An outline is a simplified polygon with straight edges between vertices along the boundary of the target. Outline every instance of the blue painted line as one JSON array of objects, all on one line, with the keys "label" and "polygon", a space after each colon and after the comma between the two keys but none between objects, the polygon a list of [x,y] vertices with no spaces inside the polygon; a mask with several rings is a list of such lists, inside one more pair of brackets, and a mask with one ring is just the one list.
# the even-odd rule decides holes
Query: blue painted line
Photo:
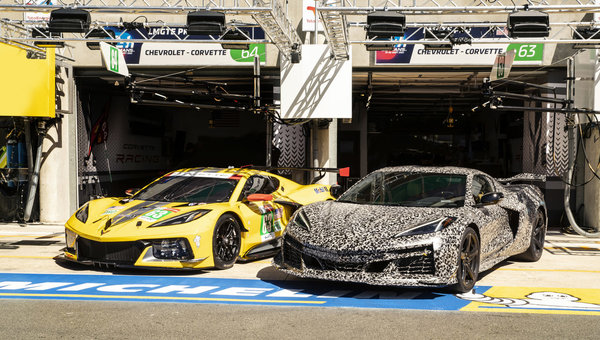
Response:
[{"label": "blue painted line", "polygon": [[[432,290],[403,289],[399,288],[393,289],[382,287],[315,281],[268,281],[249,279],[233,279],[169,276],[86,275],[48,274],[24,274],[0,273],[0,298],[122,301],[238,304],[298,306],[373,308],[426,310],[441,310],[456,311],[470,303],[453,295]],[[481,294],[491,287],[479,286],[475,289]]]}]

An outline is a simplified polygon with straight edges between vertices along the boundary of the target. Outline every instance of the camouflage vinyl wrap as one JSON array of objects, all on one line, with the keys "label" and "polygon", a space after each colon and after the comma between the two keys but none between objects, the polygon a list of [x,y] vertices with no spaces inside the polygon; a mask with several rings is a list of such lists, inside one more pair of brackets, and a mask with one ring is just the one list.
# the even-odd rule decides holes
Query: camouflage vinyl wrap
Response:
[{"label": "camouflage vinyl wrap", "polygon": [[[460,240],[467,227],[475,228],[480,240],[480,272],[489,269],[506,258],[526,251],[530,245],[534,223],[541,215],[547,221],[543,193],[536,186],[527,184],[504,185],[482,172],[470,169],[453,167],[428,167],[404,166],[380,169],[376,172],[399,172],[453,174],[466,175],[466,191],[464,207],[454,208],[432,208],[392,206],[349,203],[333,201],[319,202],[302,207],[295,214],[303,214],[309,225],[309,230],[298,225],[295,218],[288,224],[281,253],[274,258],[273,263],[279,270],[300,277],[396,286],[442,286],[456,283]],[[499,203],[478,207],[470,191],[474,176],[483,176],[492,184],[494,191],[502,193],[504,197]],[[444,217],[455,217],[454,222],[440,231],[428,234],[405,236],[398,235],[416,226]]]}]

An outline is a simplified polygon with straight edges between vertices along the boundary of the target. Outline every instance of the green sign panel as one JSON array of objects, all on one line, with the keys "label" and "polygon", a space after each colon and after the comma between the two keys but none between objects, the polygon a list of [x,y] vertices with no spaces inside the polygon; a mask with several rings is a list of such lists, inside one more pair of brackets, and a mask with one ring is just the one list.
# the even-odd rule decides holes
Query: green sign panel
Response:
[{"label": "green sign panel", "polygon": [[260,62],[266,62],[266,46],[263,44],[250,44],[248,50],[230,50],[230,55],[232,59],[238,62],[249,62],[253,61],[255,56],[257,56],[260,58]]},{"label": "green sign panel", "polygon": [[114,72],[119,72],[119,53],[120,55],[118,48],[111,46],[110,49],[110,70]]},{"label": "green sign panel", "polygon": [[543,44],[523,44],[513,43],[508,46],[506,50],[507,51],[511,50],[515,50],[515,61],[543,61]]}]

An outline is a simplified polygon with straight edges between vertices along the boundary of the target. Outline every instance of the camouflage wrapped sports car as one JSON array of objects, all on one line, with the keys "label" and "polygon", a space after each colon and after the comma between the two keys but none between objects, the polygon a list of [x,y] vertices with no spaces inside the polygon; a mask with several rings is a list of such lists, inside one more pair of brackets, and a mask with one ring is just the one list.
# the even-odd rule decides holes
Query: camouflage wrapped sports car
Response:
[{"label": "camouflage wrapped sports car", "polygon": [[518,181],[545,180],[536,176],[523,174],[501,182],[480,171],[454,167],[425,167],[406,166],[380,169],[364,177],[335,201],[319,202],[302,207],[293,215],[286,229],[281,253],[274,258],[274,265],[285,272],[302,277],[385,285],[414,286],[450,286],[453,291],[464,292],[472,290],[480,271],[487,270],[504,259],[516,255],[527,261],[537,261],[542,254],[546,230],[546,209],[542,192],[534,185],[509,183]]}]

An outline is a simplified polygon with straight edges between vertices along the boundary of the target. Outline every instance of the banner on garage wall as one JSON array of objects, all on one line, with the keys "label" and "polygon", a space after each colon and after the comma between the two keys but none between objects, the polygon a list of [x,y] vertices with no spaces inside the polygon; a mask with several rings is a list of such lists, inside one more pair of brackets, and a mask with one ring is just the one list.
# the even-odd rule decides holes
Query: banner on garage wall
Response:
[{"label": "banner on garage wall", "polygon": [[50,48],[46,49],[46,59],[28,59],[26,50],[0,42],[0,73],[3,81],[0,86],[0,102],[2,106],[0,110],[0,116],[55,117],[55,58],[54,49]]},{"label": "banner on garage wall", "polygon": [[[31,11],[27,11],[23,13],[24,19],[26,21],[41,21],[45,22],[49,21],[50,16],[50,12],[41,12]],[[50,6],[54,5],[52,1],[48,0],[31,0],[24,4],[27,5],[36,5],[38,6],[43,5]]]},{"label": "banner on garage wall", "polygon": [[316,7],[321,1],[309,0],[303,0],[303,7],[302,11],[303,15],[302,26],[302,30],[305,32],[315,32],[315,22],[319,21],[318,22],[318,31],[323,31],[323,26],[320,20],[316,20]]},{"label": "banner on garage wall", "polygon": [[[155,43],[151,42],[143,43],[134,43],[122,42],[117,44],[123,53],[127,65],[162,66],[201,66],[206,65],[215,66],[252,66],[255,55],[260,58],[261,63],[266,63],[266,46],[262,44],[250,44],[249,50],[230,50],[222,48],[220,44],[212,43],[180,43],[175,41],[191,39],[210,40],[210,36],[188,36],[186,29],[182,27],[172,28],[167,27],[141,28],[134,30],[126,30],[109,26],[104,29],[115,32],[115,37],[122,39],[150,39],[173,40],[173,43]],[[250,37],[254,39],[265,39],[265,34],[261,27],[239,27]]]},{"label": "banner on garage wall", "polygon": [[[429,49],[423,44],[401,44],[402,40],[420,40],[424,38],[424,31],[420,28],[408,28],[403,37],[395,37],[398,42],[392,51],[377,51],[375,57],[375,64],[380,65],[400,64],[411,65],[473,65],[492,65],[497,55],[515,49],[514,65],[542,65],[544,43],[531,43],[521,44],[517,43],[503,44],[491,43],[455,45],[448,49]],[[488,38],[492,39],[505,38],[501,30],[491,30],[485,27],[472,27],[468,33],[475,38]],[[468,38],[468,34],[463,32],[454,34],[456,38]]]}]

